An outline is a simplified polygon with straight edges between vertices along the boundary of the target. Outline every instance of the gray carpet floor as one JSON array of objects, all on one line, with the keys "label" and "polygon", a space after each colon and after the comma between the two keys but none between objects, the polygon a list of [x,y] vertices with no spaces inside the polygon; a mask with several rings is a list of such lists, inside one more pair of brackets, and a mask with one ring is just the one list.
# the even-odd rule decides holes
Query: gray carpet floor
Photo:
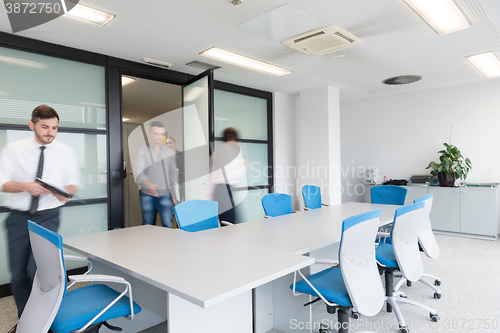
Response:
[{"label": "gray carpet floor", "polygon": [[[401,309],[411,333],[425,332],[438,333],[487,333],[500,332],[500,259],[500,242],[441,235],[436,235],[441,251],[439,259],[434,260],[424,257],[424,266],[427,273],[439,276],[443,281],[440,287],[443,296],[440,300],[433,299],[433,291],[422,283],[415,283],[409,288],[404,285],[401,289],[410,298],[423,303],[435,309],[440,317],[440,321],[436,323],[430,321],[428,312],[423,309],[409,305],[402,305]],[[357,320],[351,320],[351,332],[367,330],[371,330],[382,333],[388,332],[393,333],[398,333],[398,324],[394,313],[388,313],[384,310],[374,317],[362,317]],[[7,332],[17,321],[15,305],[12,297],[0,298],[0,333]],[[319,301],[312,305],[313,319],[313,332],[318,332],[319,323],[335,323],[337,317],[327,313],[325,305]],[[164,323],[143,331],[143,333],[163,333],[168,332]],[[273,329],[266,333],[280,333],[280,331]]]}]

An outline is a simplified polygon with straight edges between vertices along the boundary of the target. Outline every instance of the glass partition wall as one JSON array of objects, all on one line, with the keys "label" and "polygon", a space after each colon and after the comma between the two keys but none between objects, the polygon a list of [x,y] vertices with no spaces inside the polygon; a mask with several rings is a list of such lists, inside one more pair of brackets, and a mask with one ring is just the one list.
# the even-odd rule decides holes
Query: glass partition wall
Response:
[{"label": "glass partition wall", "polygon": [[240,223],[265,218],[260,199],[271,191],[273,183],[272,172],[272,135],[270,135],[272,126],[271,101],[271,94],[247,88],[216,82],[214,93],[214,130],[215,150],[224,143],[223,132],[228,127],[234,128],[239,134],[239,145],[242,156],[247,165],[246,174],[234,188],[234,201],[236,205],[236,222]]},{"label": "glass partition wall", "polygon": [[[43,103],[54,108],[60,116],[59,129],[55,139],[72,147],[76,154],[81,172],[81,186],[74,200],[61,208],[61,222],[59,232],[65,237],[108,230],[108,171],[106,95],[106,71],[105,67],[7,48],[0,46],[0,149],[10,142],[32,137],[33,133],[27,126],[34,108]],[[9,210],[3,205],[8,194],[0,193],[0,286],[10,282],[10,275],[8,267],[7,238],[4,222]],[[77,266],[68,266],[69,270]]]},{"label": "glass partition wall", "polygon": [[[64,206],[61,211],[61,223],[59,231],[64,237],[124,227],[124,193],[122,137],[122,96],[121,77],[125,74],[186,87],[193,77],[191,75],[63,46],[48,43],[0,32],[0,150],[8,143],[33,136],[27,124],[33,109],[40,104],[46,104],[57,110],[60,116],[59,130],[56,139],[74,148],[81,170],[81,188],[77,193],[78,197]],[[203,136],[211,145],[209,153],[222,143],[221,131],[228,126],[235,127],[239,132],[241,139],[240,145],[243,156],[248,163],[245,183],[237,187],[233,197],[240,203],[237,208],[239,214],[238,223],[263,218],[260,198],[272,190],[273,183],[272,174],[272,93],[214,81],[209,90],[215,114],[207,114],[199,118],[207,130]],[[10,294],[9,284],[10,280],[7,255],[7,237],[4,222],[9,210],[4,206],[7,194],[0,193],[0,298]],[[185,90],[186,106],[192,105],[188,92],[194,85]]]}]

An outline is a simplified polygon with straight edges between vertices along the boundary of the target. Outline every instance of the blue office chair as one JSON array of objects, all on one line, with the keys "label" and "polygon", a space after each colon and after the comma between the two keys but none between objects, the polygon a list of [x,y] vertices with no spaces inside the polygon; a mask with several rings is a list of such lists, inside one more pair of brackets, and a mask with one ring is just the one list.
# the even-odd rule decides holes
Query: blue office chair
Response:
[{"label": "blue office chair", "polygon": [[[376,252],[376,258],[379,263],[381,270],[385,273],[386,293],[387,311],[392,312],[393,308],[398,320],[401,333],[405,333],[409,332],[402,314],[397,303],[402,303],[411,304],[425,309],[429,311],[431,320],[436,322],[439,318],[435,310],[421,303],[406,298],[403,293],[397,291],[404,281],[417,281],[421,278],[423,271],[423,265],[418,245],[418,225],[423,217],[425,203],[421,202],[396,209],[391,236],[392,240],[392,244],[384,243],[379,243]],[[394,271],[401,271],[401,277],[395,287],[393,285]]]},{"label": "blue office chair", "polygon": [[[122,317],[132,318],[142,310],[132,299],[132,290],[130,284],[121,277],[102,275],[83,275],[69,276],[69,280],[73,282],[90,282],[117,283],[125,285],[125,290],[120,293],[103,284],[93,284],[70,291],[66,291],[66,275],[62,247],[63,242],[61,236],[28,220],[29,235],[32,249],[37,268],[30,296],[17,326],[17,333],[44,333],[50,330],[55,333],[69,333],[73,331],[85,333],[97,333],[101,326],[116,330],[117,328],[107,324],[106,320]],[[129,297],[124,295],[128,293]]]},{"label": "blue office chair", "polygon": [[[300,271],[295,272],[294,282],[290,287],[296,296],[302,294],[308,294],[320,298],[327,306],[328,313],[333,314],[338,310],[338,322],[336,327],[340,328],[339,332],[347,332],[349,321],[348,309],[352,308],[354,318],[359,319],[359,315],[374,316],[381,310],[384,304],[384,290],[375,259],[375,240],[381,217],[381,209],[354,216],[343,221],[342,234],[339,250],[339,261],[325,260],[315,260],[315,264],[340,265],[325,269],[306,278]],[[334,327],[330,328],[323,324],[319,333],[335,331]],[[303,279],[297,282],[297,272]]]},{"label": "blue office chair", "polygon": [[[439,255],[439,247],[432,231],[432,228],[430,220],[430,214],[433,202],[433,193],[431,193],[414,200],[414,203],[418,203],[422,202],[425,204],[424,209],[424,213],[418,227],[418,241],[420,246],[420,250],[424,252],[429,258],[437,259]],[[441,285],[441,279],[436,276],[424,273],[423,273],[419,281],[430,287],[430,288],[434,290],[434,298],[439,299],[441,298],[441,290],[436,287]],[[434,279],[434,285],[433,285],[423,277]],[[411,282],[409,280],[406,285],[411,286]]]},{"label": "blue office chair", "polygon": [[302,194],[304,202],[305,208],[305,210],[315,209],[320,208],[323,206],[329,206],[325,204],[322,204],[321,197],[321,191],[320,187],[312,185],[305,185],[302,189]]},{"label": "blue office chair", "polygon": [[[218,202],[205,200],[189,200],[176,205],[174,208],[175,215],[180,229],[189,232],[195,232],[219,227],[218,210]],[[232,225],[232,223],[221,220],[221,224],[226,225]]]},{"label": "blue office chair", "polygon": [[269,193],[263,197],[261,201],[263,208],[265,212],[265,216],[266,218],[270,217],[274,217],[293,213],[292,202],[292,198],[290,195],[278,193]]},{"label": "blue office chair", "polygon": [[383,204],[404,205],[408,191],[406,188],[394,185],[384,185],[372,187],[370,191],[371,199],[371,203],[376,204]]}]

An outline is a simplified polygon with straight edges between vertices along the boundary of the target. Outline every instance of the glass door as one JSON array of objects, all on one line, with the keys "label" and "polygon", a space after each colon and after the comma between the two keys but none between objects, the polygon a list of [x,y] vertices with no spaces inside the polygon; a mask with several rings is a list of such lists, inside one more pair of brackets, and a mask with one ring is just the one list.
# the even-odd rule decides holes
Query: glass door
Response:
[{"label": "glass door", "polygon": [[190,80],[183,87],[183,121],[182,125],[183,131],[184,152],[183,156],[184,160],[184,184],[181,184],[181,190],[184,194],[184,200],[203,199],[209,199],[209,180],[210,158],[211,151],[210,144],[213,140],[213,69],[210,69],[205,72]]}]

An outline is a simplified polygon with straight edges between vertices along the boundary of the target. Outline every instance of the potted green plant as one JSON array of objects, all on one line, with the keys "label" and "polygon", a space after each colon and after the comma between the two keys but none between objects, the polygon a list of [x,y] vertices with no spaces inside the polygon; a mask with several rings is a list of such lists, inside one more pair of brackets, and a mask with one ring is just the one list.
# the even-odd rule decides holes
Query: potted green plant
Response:
[{"label": "potted green plant", "polygon": [[433,180],[437,176],[441,187],[450,187],[454,186],[455,180],[460,179],[466,180],[468,174],[472,168],[470,159],[463,157],[459,149],[455,146],[450,144],[444,143],[445,149],[438,151],[440,163],[436,163],[435,161],[430,162],[426,169],[431,169],[430,172],[432,176],[429,180]]}]

